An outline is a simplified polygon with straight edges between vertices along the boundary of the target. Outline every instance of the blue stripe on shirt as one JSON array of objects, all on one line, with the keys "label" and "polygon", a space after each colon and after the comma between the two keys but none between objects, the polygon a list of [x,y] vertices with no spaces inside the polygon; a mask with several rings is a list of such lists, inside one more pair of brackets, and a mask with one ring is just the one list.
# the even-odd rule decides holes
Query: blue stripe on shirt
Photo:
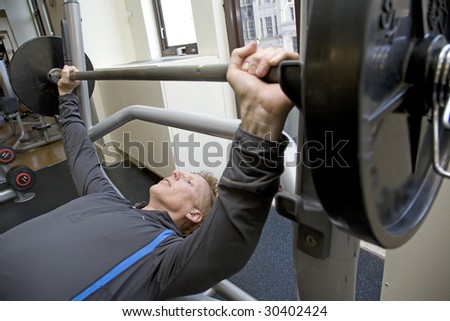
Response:
[{"label": "blue stripe on shirt", "polygon": [[83,300],[115,278],[123,272],[129,267],[145,256],[152,252],[164,239],[173,232],[170,230],[166,230],[150,243],[133,254],[124,260],[102,277],[82,292],[73,298],[72,301],[79,301]]}]

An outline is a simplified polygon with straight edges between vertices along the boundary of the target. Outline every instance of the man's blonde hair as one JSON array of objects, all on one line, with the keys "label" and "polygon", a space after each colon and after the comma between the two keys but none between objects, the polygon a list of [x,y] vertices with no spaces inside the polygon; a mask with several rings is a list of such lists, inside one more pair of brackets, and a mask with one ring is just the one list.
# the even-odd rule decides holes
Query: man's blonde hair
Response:
[{"label": "man's blonde hair", "polygon": [[211,172],[206,171],[202,171],[193,173],[202,177],[208,184],[210,188],[210,192],[208,196],[206,194],[199,209],[202,214],[202,219],[199,223],[193,224],[187,224],[181,228],[181,231],[184,237],[185,237],[193,233],[201,224],[206,218],[209,214],[216,199],[218,195],[218,181]]}]

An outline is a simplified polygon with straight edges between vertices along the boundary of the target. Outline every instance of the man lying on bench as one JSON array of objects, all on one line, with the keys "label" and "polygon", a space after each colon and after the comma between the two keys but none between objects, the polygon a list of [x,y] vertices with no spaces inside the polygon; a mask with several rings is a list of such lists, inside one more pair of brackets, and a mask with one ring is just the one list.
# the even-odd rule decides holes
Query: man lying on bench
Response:
[{"label": "man lying on bench", "polygon": [[234,135],[229,163],[218,183],[218,195],[208,182],[209,175],[175,172],[149,189],[149,203],[142,208],[134,208],[130,202],[119,195],[104,176],[97,156],[80,115],[76,96],[72,92],[80,83],[69,79],[68,74],[77,68],[65,66],[58,84],[60,105],[60,120],[68,163],[76,186],[81,197],[48,213],[26,222],[0,235],[0,300],[162,300],[202,292],[239,271],[248,261],[258,242],[274,196],[279,187],[279,178],[283,170],[283,153],[288,143],[282,132],[286,118],[293,105],[277,84],[268,84],[261,80],[271,68],[286,59],[298,59],[298,54],[276,49],[257,50],[255,43],[233,50],[227,76],[239,101],[242,118],[240,126]]}]

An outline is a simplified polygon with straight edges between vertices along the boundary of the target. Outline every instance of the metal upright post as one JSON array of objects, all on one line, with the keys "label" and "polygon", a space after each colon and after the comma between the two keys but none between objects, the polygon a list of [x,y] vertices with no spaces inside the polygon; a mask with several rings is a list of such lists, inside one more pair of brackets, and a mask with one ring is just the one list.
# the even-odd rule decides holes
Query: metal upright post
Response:
[{"label": "metal upright post", "polygon": [[[81,72],[86,70],[86,65],[85,52],[83,42],[81,20],[80,3],[76,0],[65,0],[64,7],[64,18],[66,21],[66,30],[64,30],[70,48],[65,49],[69,50],[72,61],[72,64],[77,67]],[[90,105],[88,86],[88,82],[81,82],[80,86],[77,89],[77,94],[79,98],[79,103],[81,112],[85,125],[89,129],[92,125],[92,119]]]}]

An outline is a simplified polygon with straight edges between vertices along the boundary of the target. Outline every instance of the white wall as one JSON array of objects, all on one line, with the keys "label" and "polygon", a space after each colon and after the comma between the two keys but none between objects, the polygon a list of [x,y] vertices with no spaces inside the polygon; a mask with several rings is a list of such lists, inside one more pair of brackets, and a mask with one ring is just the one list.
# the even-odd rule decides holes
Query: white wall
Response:
[{"label": "white wall", "polygon": [[[141,40],[131,33],[131,25],[135,24],[136,17],[128,15],[132,11],[139,16],[139,12],[133,8],[139,4],[140,0],[78,0],[80,8],[82,23],[83,41],[84,49],[96,69],[99,68],[136,61],[135,43]],[[55,33],[60,37],[60,22],[63,18],[64,14],[64,0],[54,0],[54,5],[49,7],[50,14],[52,17]],[[141,52],[145,52],[145,46],[137,47]],[[142,20],[142,18],[136,18]]]},{"label": "white wall", "polygon": [[[130,27],[131,22],[137,17],[128,17],[127,12],[128,11],[123,0],[94,0],[79,0],[81,10],[83,33],[83,40],[86,53],[90,58],[93,63],[95,68],[99,68],[136,61],[135,47]],[[126,2],[135,2],[139,0],[126,0]]]},{"label": "white wall", "polygon": [[18,45],[19,46],[28,40],[33,38],[37,36],[37,32],[32,18],[27,0],[0,0],[0,9],[5,9],[12,29],[13,29],[14,35]]}]

